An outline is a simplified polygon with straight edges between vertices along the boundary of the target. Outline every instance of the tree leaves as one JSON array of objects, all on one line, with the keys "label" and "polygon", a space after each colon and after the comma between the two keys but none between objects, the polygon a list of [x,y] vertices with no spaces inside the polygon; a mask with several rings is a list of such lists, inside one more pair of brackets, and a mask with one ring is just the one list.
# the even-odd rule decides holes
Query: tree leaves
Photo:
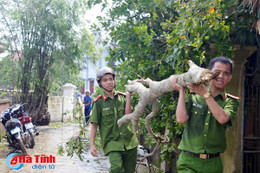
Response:
[{"label": "tree leaves", "polygon": [[[11,3],[1,3],[0,5],[6,7],[1,9],[1,13],[7,27],[6,37],[10,43],[10,54],[13,54],[22,50],[22,54],[20,54],[18,73],[18,80],[19,79],[17,87],[23,91],[22,100],[20,101],[28,102],[31,107],[30,108],[34,121],[40,119],[38,110],[40,112],[46,103],[47,94],[52,90],[52,86],[56,89],[60,89],[65,83],[73,81],[80,86],[79,77],[77,76],[83,67],[82,65],[86,56],[94,61],[100,56],[97,51],[94,40],[86,30],[79,25],[81,21],[80,18],[85,11],[85,1],[51,0],[21,0],[15,1],[7,0]],[[29,98],[29,92],[30,90],[34,91]]]},{"label": "tree leaves", "polygon": [[[187,68],[186,59],[190,59],[206,68],[208,62],[213,56],[222,55],[232,58],[233,54],[232,35],[236,21],[232,21],[234,12],[238,4],[234,1],[223,1],[215,0],[203,1],[199,0],[187,1],[177,1],[165,0],[161,1],[155,0],[147,2],[146,0],[130,1],[126,1],[112,0],[117,5],[111,7],[108,19],[102,21],[107,30],[111,30],[110,35],[112,41],[119,45],[110,49],[110,55],[107,59],[110,61],[120,61],[119,65],[114,68],[119,72],[120,76],[117,86],[121,88],[125,85],[127,80],[141,77],[145,78],[149,77],[153,80],[161,80],[166,78],[173,74],[184,72]],[[171,95],[163,96],[159,98],[161,110],[158,116],[151,123],[155,131],[161,132],[167,125],[171,130],[171,134],[173,141],[180,135],[182,128],[174,123],[174,108],[177,104],[173,100],[177,96],[173,94]],[[213,43],[218,52],[214,55],[210,54],[209,49]],[[133,104],[137,103],[134,99]]]}]

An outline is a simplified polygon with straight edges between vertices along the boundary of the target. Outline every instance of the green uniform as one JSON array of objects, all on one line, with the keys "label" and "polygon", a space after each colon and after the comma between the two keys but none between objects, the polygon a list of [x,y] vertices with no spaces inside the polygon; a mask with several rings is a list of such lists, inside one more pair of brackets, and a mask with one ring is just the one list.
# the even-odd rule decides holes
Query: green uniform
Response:
[{"label": "green uniform", "polygon": [[[123,117],[125,109],[126,100],[125,95],[120,92],[115,92],[113,100],[104,93],[96,98],[93,102],[93,106],[91,114],[90,122],[98,124],[102,145],[105,155],[109,155],[109,159],[111,164],[110,172],[125,172],[125,169],[129,169],[129,167],[133,167],[132,173],[135,169],[136,160],[137,154],[137,147],[139,143],[137,137],[132,131],[132,127],[131,123],[126,123],[119,127],[117,124],[118,120]],[[121,160],[122,164],[117,164],[119,163],[118,158],[118,154],[123,159]]]},{"label": "green uniform", "polygon": [[[189,155],[190,153],[201,154],[212,154],[223,153],[226,149],[226,139],[225,132],[227,127],[232,125],[235,119],[237,110],[239,105],[238,98],[229,94],[223,92],[213,98],[223,109],[230,117],[230,121],[225,124],[226,125],[221,125],[215,118],[208,107],[206,102],[203,97],[196,94],[190,94],[189,98],[186,101],[186,105],[187,111],[189,118],[187,122],[182,136],[182,140],[178,148],[183,151],[187,151],[189,154],[183,153],[181,154],[179,159],[177,165],[179,172],[197,172],[202,173],[203,171],[206,173],[209,171],[204,169],[210,165],[213,165],[209,162],[215,162],[219,163],[222,159],[220,157],[208,159],[202,159]],[[215,163],[215,167],[209,168],[214,172],[221,172],[223,168],[221,161],[221,165]],[[187,165],[187,160],[183,161],[186,159],[191,159],[193,158],[192,162],[188,162],[193,164]],[[192,170],[194,171],[189,170],[189,166]],[[198,168],[198,170],[195,169]]]}]

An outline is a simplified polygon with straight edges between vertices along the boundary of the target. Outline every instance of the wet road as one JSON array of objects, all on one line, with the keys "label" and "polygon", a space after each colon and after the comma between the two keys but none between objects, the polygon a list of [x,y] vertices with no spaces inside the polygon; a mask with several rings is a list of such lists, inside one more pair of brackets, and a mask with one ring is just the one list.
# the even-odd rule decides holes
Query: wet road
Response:
[{"label": "wet road", "polygon": [[[92,157],[90,154],[89,149],[86,149],[86,152],[84,154],[84,161],[80,161],[80,160],[76,155],[71,158],[66,156],[66,153],[63,157],[57,154],[58,148],[59,145],[63,145],[74,135],[78,132],[78,125],[69,124],[59,124],[58,127],[52,126],[38,126],[37,128],[40,134],[40,135],[35,137],[35,147],[32,149],[26,148],[28,153],[32,158],[32,163],[26,163],[19,171],[13,170],[8,167],[6,163],[6,159],[9,154],[14,150],[9,147],[7,142],[2,140],[0,143],[0,172],[6,173],[10,172],[11,173],[15,172],[24,173],[32,172],[49,173],[84,173],[108,173],[109,167],[110,167],[109,163],[108,158],[104,156],[100,152],[98,158]],[[48,157],[51,155],[55,157],[55,163],[36,163],[36,155],[44,155]]]}]

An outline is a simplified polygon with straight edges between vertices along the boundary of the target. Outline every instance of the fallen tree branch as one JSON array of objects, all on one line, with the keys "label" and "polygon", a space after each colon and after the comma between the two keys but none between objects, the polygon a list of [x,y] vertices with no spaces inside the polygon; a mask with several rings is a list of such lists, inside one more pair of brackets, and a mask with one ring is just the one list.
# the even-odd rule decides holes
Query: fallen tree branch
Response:
[{"label": "fallen tree branch", "polygon": [[[215,72],[211,72],[210,70],[200,67],[191,61],[188,61],[190,69],[185,73],[178,75],[172,75],[168,78],[164,80],[160,81],[152,81],[150,78],[144,79],[143,78],[134,80],[133,81],[129,80],[127,85],[125,87],[128,92],[135,93],[139,93],[139,101],[135,109],[135,111],[130,114],[125,115],[120,119],[118,120],[117,124],[120,126],[125,123],[131,122],[133,126],[133,130],[136,134],[138,131],[138,125],[139,119],[143,114],[148,104],[152,102],[152,112],[146,117],[145,121],[145,125],[148,132],[158,143],[167,143],[169,140],[166,135],[162,136],[155,135],[155,134],[151,128],[149,123],[151,119],[157,114],[158,110],[158,103],[157,98],[163,94],[168,92],[172,92],[174,90],[172,87],[172,82],[174,78],[177,78],[177,83],[182,86],[186,87],[186,82],[198,84],[203,84],[208,82],[216,77],[219,73]],[[149,88],[146,87],[142,84],[148,85]]]}]

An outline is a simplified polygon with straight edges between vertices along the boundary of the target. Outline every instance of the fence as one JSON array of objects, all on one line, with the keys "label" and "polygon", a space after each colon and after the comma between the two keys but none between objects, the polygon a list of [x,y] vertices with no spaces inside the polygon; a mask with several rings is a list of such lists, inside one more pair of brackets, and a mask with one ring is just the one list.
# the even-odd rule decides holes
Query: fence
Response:
[{"label": "fence", "polygon": [[[50,122],[67,122],[73,119],[73,110],[75,102],[75,92],[76,86],[68,83],[63,86],[63,96],[48,96],[48,111],[50,114]],[[12,90],[0,89],[1,94],[1,98],[10,98],[8,99],[0,99],[0,113],[6,108],[10,107],[11,101],[13,105],[15,102],[19,102],[19,93],[21,93],[21,91]]]}]

